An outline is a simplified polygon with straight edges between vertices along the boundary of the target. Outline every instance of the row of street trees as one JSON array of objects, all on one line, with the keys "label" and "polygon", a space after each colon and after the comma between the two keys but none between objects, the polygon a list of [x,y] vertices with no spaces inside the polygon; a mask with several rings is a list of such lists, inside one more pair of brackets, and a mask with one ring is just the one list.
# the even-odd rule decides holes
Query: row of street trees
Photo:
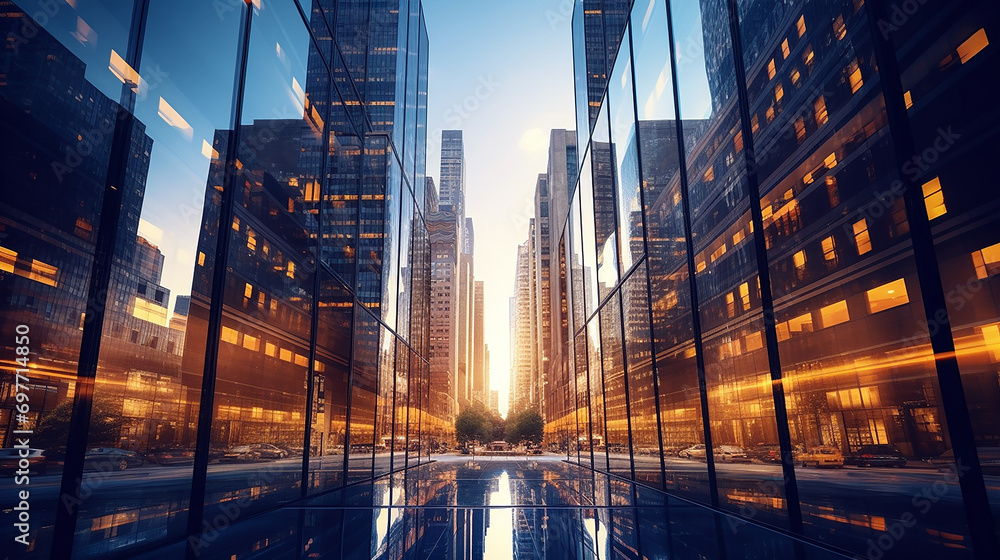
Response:
[{"label": "row of street trees", "polygon": [[473,441],[484,443],[503,440],[513,445],[530,443],[535,444],[540,444],[543,438],[544,422],[540,414],[534,410],[528,410],[512,414],[506,419],[502,418],[495,412],[488,409],[480,403],[476,403],[460,413],[455,421],[455,431],[458,442],[463,445]]}]

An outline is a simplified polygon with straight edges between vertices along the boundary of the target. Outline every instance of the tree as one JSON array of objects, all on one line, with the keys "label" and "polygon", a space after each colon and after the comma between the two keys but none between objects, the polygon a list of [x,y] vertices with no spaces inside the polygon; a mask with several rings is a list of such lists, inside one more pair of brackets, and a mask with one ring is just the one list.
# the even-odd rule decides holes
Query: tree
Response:
[{"label": "tree", "polygon": [[478,441],[483,442],[490,441],[493,430],[493,425],[491,421],[489,412],[483,407],[474,405],[467,408],[460,413],[456,419],[455,424],[455,430],[456,438],[460,444],[466,444],[471,441]]},{"label": "tree", "polygon": [[506,426],[505,439],[508,443],[515,444],[519,444],[523,442],[528,442],[538,444],[542,442],[544,431],[544,422],[540,414],[534,410],[527,410],[510,415],[507,419]]},{"label": "tree", "polygon": [[[95,398],[93,402],[88,439],[89,446],[118,446],[123,420],[121,414],[121,404],[106,398]],[[39,424],[32,439],[32,444],[37,447],[51,449],[66,447],[73,406],[73,399],[68,399],[44,415]]]}]

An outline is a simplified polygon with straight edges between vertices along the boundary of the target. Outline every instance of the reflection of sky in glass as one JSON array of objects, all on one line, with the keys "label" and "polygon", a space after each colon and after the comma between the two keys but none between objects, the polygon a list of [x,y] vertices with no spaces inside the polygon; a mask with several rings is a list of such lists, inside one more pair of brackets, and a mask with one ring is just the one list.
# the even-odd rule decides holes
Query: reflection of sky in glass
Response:
[{"label": "reflection of sky in glass", "polygon": [[675,2],[670,5],[673,15],[676,65],[678,84],[684,84],[685,91],[684,102],[680,104],[681,119],[699,119],[708,118],[711,114],[711,98],[704,57],[705,53],[703,38],[700,5],[696,2]]},{"label": "reflection of sky in glass", "polygon": [[[489,517],[489,526],[486,531],[484,547],[485,555],[485,560],[507,560],[513,557],[513,542],[511,536],[513,532],[513,509],[497,509],[485,512]],[[490,493],[488,505],[505,505],[513,503],[509,475],[505,470],[499,478],[498,491]]]}]

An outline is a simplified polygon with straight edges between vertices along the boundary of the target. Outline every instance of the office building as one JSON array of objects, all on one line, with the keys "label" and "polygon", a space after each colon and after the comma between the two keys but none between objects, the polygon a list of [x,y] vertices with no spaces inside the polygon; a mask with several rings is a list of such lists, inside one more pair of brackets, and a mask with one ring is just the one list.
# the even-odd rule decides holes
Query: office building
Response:
[{"label": "office building", "polygon": [[[11,447],[20,430],[32,430],[31,444],[49,453],[45,472],[31,477],[31,547],[17,549],[18,558],[129,556],[169,546],[200,555],[235,502],[242,517],[426,462],[430,433],[445,434],[449,412],[431,408],[428,326],[432,253],[426,222],[425,161],[428,38],[420,2],[343,0],[301,11],[292,2],[140,3],[124,7],[103,2],[61,4],[53,13],[22,2],[0,2],[6,46],[0,86],[0,126],[4,127],[0,251],[0,325],[11,333],[24,324],[31,334],[30,414],[16,414],[15,378],[2,378],[2,447]],[[118,474],[144,465],[158,468],[153,477]],[[13,338],[4,344],[4,356],[14,356]],[[10,544],[14,527],[5,523],[4,538]]]},{"label": "office building", "polygon": [[[566,299],[569,336],[563,360],[576,388],[571,404],[548,409],[546,435],[550,448],[569,440],[568,459],[726,512],[737,526],[773,527],[823,548],[867,558],[992,558],[997,552],[998,499],[994,494],[998,437],[994,403],[998,401],[995,289],[998,191],[973,178],[997,136],[997,110],[988,97],[997,64],[994,33],[1000,12],[988,1],[905,11],[887,2],[665,2],[637,1],[615,30],[593,24],[599,13],[578,1],[573,21],[580,175],[572,194],[567,221],[552,217],[552,252],[561,247],[560,291],[549,304]],[[608,37],[622,37],[600,86],[600,42],[610,48]],[[629,532],[636,519],[611,514],[611,535]],[[934,485],[935,505],[921,508],[920,492]],[[558,403],[557,387],[548,383],[545,400]],[[842,466],[819,476],[815,466]]]}]

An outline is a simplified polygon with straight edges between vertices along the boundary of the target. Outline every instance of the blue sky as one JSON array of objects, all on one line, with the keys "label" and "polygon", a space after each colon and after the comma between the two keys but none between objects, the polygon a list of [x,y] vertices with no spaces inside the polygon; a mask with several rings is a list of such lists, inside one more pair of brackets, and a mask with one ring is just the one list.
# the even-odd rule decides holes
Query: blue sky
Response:
[{"label": "blue sky", "polygon": [[440,0],[422,0],[430,43],[427,174],[438,180],[441,129],[463,129],[467,164],[467,214],[475,220],[476,246],[475,276],[485,282],[486,308],[486,338],[491,354],[491,387],[500,390],[500,410],[505,413],[509,380],[508,299],[513,292],[517,245],[527,238],[528,219],[533,213],[532,199],[537,175],[546,171],[549,130],[556,128],[575,129],[571,21],[572,0],[510,0],[503,2]]}]

